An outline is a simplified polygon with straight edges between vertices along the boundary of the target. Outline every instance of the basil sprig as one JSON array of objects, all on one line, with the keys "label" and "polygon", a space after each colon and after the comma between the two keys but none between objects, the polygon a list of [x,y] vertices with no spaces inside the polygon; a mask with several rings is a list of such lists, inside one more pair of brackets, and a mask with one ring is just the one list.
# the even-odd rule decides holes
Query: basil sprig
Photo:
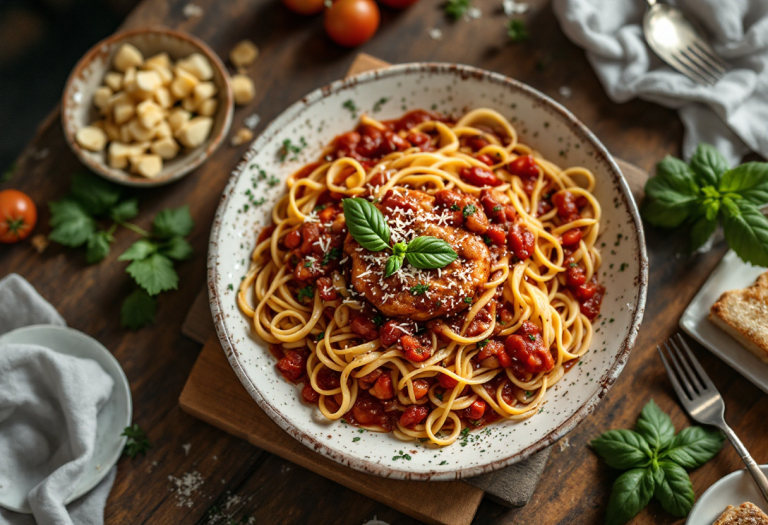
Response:
[{"label": "basil sprig", "polygon": [[458,255],[446,241],[432,236],[421,236],[408,243],[397,243],[390,247],[390,230],[385,217],[374,205],[365,199],[357,198],[349,198],[342,201],[347,227],[353,238],[364,248],[373,252],[379,252],[388,250],[392,252],[386,263],[384,277],[388,278],[401,268],[405,260],[414,267],[421,269],[430,269],[443,268],[457,259]]},{"label": "basil sprig", "polygon": [[655,497],[666,511],[677,517],[685,517],[691,510],[695,497],[690,479],[685,469],[699,467],[711,459],[723,447],[724,435],[718,430],[711,430],[696,426],[685,428],[676,435],[670,418],[651,400],[643,409],[634,430],[610,430],[591,441],[592,448],[613,468],[626,471],[615,480],[609,501],[606,525],[622,525],[634,517]]},{"label": "basil sprig", "polygon": [[647,182],[645,188],[646,198],[643,204],[642,215],[647,222],[655,226],[673,228],[687,222],[691,225],[691,244],[693,251],[703,245],[715,231],[718,224],[722,224],[727,243],[742,260],[760,266],[768,266],[768,219],[759,211],[759,207],[768,203],[768,163],[752,162],[730,169],[726,160],[714,147],[701,143],[688,164],[669,155],[657,164],[657,175]]}]

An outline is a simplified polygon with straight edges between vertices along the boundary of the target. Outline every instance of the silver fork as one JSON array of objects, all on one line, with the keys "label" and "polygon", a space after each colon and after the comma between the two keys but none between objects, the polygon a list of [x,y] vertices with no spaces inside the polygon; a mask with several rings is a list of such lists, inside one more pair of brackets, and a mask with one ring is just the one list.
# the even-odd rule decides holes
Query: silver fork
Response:
[{"label": "silver fork", "polygon": [[659,57],[672,67],[697,83],[705,85],[713,85],[722,78],[731,67],[718,56],[702,36],[697,28],[680,10],[665,4],[657,3],[657,0],[647,0],[649,8],[643,18],[643,27],[646,40]]},{"label": "silver fork", "polygon": [[669,361],[661,347],[657,347],[663,363],[672,384],[683,406],[690,416],[699,423],[716,426],[723,431],[739,454],[752,475],[766,500],[768,502],[768,480],[742,443],[724,419],[725,406],[722,397],[680,334],[675,335],[663,343],[669,357]]}]

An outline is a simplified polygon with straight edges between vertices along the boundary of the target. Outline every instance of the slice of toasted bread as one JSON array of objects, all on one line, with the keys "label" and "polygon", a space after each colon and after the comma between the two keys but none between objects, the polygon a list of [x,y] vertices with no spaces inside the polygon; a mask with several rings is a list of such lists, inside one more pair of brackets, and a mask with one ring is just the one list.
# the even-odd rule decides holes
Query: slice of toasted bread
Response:
[{"label": "slice of toasted bread", "polygon": [[768,525],[768,516],[764,513],[755,505],[750,502],[745,502],[738,507],[734,507],[729,505],[713,525]]},{"label": "slice of toasted bread", "polygon": [[728,291],[722,294],[718,300],[712,305],[709,318],[714,323],[762,360],[768,364],[768,271],[759,276],[756,283],[748,288]]}]

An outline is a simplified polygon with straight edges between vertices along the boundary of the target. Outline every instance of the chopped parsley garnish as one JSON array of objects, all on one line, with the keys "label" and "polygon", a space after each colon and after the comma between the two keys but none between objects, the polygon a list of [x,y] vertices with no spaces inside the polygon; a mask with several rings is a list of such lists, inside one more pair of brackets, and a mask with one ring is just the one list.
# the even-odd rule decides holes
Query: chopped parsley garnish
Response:
[{"label": "chopped parsley garnish", "polygon": [[460,207],[456,204],[452,204],[450,208],[451,211],[459,211],[460,209]]},{"label": "chopped parsley garnish", "polygon": [[487,339],[479,342],[478,342],[476,346],[480,348],[485,348],[483,347],[487,346],[487,345],[489,341]]},{"label": "chopped parsley garnish", "polygon": [[349,110],[353,118],[356,118],[357,116],[358,109],[353,100],[349,99],[342,104],[343,108]]},{"label": "chopped parsley garnish", "polygon": [[573,263],[573,262],[569,264],[569,267],[578,267],[578,264],[577,263]]},{"label": "chopped parsley garnish", "polygon": [[531,342],[535,342],[536,340],[536,339],[535,335],[531,334],[528,334],[528,337]]},{"label": "chopped parsley garnish", "polygon": [[472,298],[470,297],[465,297],[463,300],[465,303],[470,304],[472,303]]},{"label": "chopped parsley garnish", "polygon": [[[298,155],[307,144],[304,138],[301,137],[299,145],[294,145],[290,139],[285,139],[278,153],[279,161],[284,162],[288,158],[292,161],[298,160]],[[273,177],[267,182],[271,186],[277,185],[277,179]]]},{"label": "chopped parsley garnish", "polygon": [[443,399],[443,394],[441,393],[435,393],[435,397],[438,398],[441,402]]},{"label": "chopped parsley garnish", "polygon": [[525,398],[530,397],[534,394],[530,391],[525,391],[525,395],[527,397]]},{"label": "chopped parsley garnish", "polygon": [[435,307],[438,308],[440,308],[442,305],[442,301],[436,301],[435,303]]},{"label": "chopped parsley garnish", "polygon": [[390,99],[386,97],[382,97],[375,103],[373,107],[373,111],[374,113],[379,112],[382,108],[383,105],[387,103]]},{"label": "chopped parsley garnish", "polygon": [[335,259],[339,259],[340,255],[340,251],[337,247],[332,247],[329,251],[325,253],[322,262],[323,267],[331,262],[330,261]]},{"label": "chopped parsley garnish", "polygon": [[524,21],[520,19],[511,19],[507,27],[507,34],[512,42],[522,42],[528,40],[529,36],[528,29]]},{"label": "chopped parsley garnish", "polygon": [[325,333],[324,331],[317,335],[316,340],[316,341],[320,341],[320,340],[324,339],[325,335]]},{"label": "chopped parsley garnish", "polygon": [[134,423],[133,426],[125,427],[121,436],[126,436],[127,438],[123,453],[133,459],[139,454],[146,455],[147,450],[152,447],[144,430]]},{"label": "chopped parsley garnish", "polygon": [[444,10],[447,16],[454,21],[459,20],[468,10],[470,6],[470,0],[448,0],[444,6]]},{"label": "chopped parsley garnish", "polygon": [[321,205],[317,205],[313,210],[313,211],[318,212],[323,210],[326,209],[327,205],[328,204],[323,204]]},{"label": "chopped parsley garnish", "polygon": [[374,324],[378,327],[381,327],[384,323],[384,317],[378,314],[374,316],[372,320]]},{"label": "chopped parsley garnish", "polygon": [[502,210],[502,207],[498,205],[496,206],[494,206],[493,209],[494,212],[498,212]]},{"label": "chopped parsley garnish", "polygon": [[297,297],[299,301],[303,301],[305,299],[310,299],[310,300],[314,298],[314,288],[309,284],[307,287],[299,289],[298,293],[298,297]]},{"label": "chopped parsley garnish", "polygon": [[352,441],[355,442],[361,441],[360,440],[361,438],[359,437],[354,437]]},{"label": "chopped parsley garnish", "polygon": [[490,237],[486,236],[483,237],[483,241],[486,245],[490,245],[492,244],[492,240]]},{"label": "chopped parsley garnish", "polygon": [[406,460],[410,461],[412,459],[410,455],[400,450],[399,455],[393,456],[393,460],[403,459]]},{"label": "chopped parsley garnish", "polygon": [[429,289],[430,288],[430,284],[425,284],[421,283],[414,286],[410,288],[410,292],[415,296],[421,295],[426,293]]},{"label": "chopped parsley garnish", "polygon": [[467,218],[474,214],[477,210],[476,206],[472,204],[469,204],[463,208],[463,212],[462,212],[464,217]]},{"label": "chopped parsley garnish", "polygon": [[312,259],[307,259],[303,266],[306,268],[309,268],[313,266],[314,260]]},{"label": "chopped parsley garnish", "polygon": [[231,284],[228,284],[227,288],[229,291],[233,291],[234,289],[233,284],[229,283]]},{"label": "chopped parsley garnish", "polygon": [[447,464],[447,460],[443,460],[439,465],[442,465],[440,466]]}]

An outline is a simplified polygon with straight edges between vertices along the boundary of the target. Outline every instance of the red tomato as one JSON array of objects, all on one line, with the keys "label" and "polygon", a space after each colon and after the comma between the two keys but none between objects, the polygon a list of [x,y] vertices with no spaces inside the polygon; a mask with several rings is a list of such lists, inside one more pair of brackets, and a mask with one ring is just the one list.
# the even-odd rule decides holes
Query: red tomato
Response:
[{"label": "red tomato", "polygon": [[377,4],[372,0],[337,0],[325,11],[324,22],[326,32],[332,40],[345,47],[356,47],[368,41],[375,33],[379,25],[380,15]]},{"label": "red tomato", "polygon": [[282,0],[284,5],[293,12],[303,15],[311,15],[319,13],[324,9],[324,0]]},{"label": "red tomato", "polygon": [[391,8],[398,9],[403,9],[408,7],[413,4],[419,0],[380,0],[381,3]]},{"label": "red tomato", "polygon": [[25,194],[17,190],[8,189],[0,192],[0,242],[5,243],[15,243],[28,237],[35,225],[37,220],[37,211],[34,202]]}]

